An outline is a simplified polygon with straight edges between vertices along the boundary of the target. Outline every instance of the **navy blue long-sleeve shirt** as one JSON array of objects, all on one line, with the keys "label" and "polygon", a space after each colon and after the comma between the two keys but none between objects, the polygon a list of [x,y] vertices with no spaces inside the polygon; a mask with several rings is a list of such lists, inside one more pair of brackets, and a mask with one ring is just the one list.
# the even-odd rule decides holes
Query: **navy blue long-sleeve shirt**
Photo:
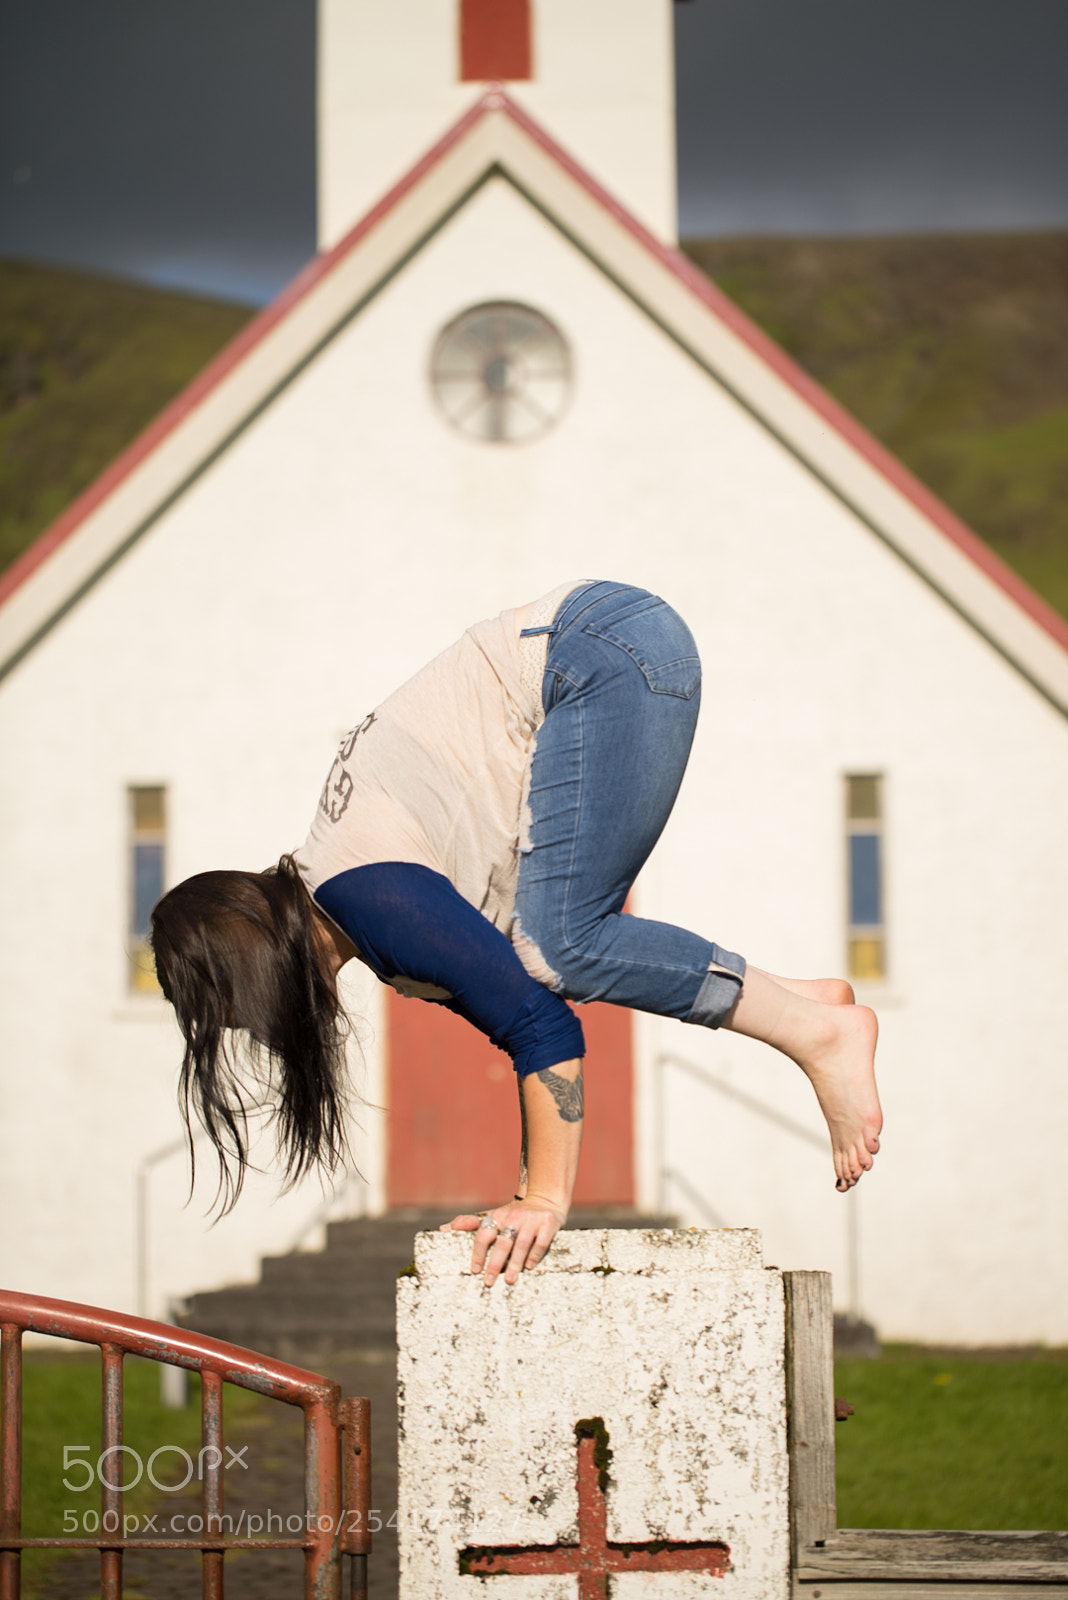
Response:
[{"label": "navy blue long-sleeve shirt", "polygon": [[581,1025],[565,1001],[531,977],[520,962],[509,940],[464,899],[444,876],[425,866],[398,861],[356,866],[329,879],[313,891],[316,902],[343,931],[372,970],[387,984],[399,979],[430,986],[440,993],[425,995],[465,1018],[511,1056],[520,1077],[585,1054]]}]

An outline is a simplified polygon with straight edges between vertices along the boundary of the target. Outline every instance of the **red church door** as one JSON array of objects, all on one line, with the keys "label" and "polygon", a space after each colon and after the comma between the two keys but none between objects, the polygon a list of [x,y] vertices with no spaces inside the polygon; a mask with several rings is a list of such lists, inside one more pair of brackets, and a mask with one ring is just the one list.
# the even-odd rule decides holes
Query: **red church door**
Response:
[{"label": "red church door", "polygon": [[[387,1195],[390,1207],[484,1206],[499,1203],[514,1193],[520,1145],[518,1098],[511,1061],[470,1025],[441,1007],[387,991],[388,1118]],[[579,1008],[586,1040],[584,1143],[574,1199],[577,1204],[630,1205],[634,1197],[632,1018],[624,1008],[595,1004]]]}]

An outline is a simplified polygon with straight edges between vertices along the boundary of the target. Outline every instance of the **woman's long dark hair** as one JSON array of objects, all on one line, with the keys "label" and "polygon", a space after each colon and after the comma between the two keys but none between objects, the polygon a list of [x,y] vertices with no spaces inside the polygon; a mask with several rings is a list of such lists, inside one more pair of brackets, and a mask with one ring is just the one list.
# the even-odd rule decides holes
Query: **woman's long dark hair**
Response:
[{"label": "woman's long dark hair", "polygon": [[[175,1010],[185,1041],[178,1097],[192,1145],[194,1114],[206,1131],[219,1157],[221,1209],[230,1210],[240,1194],[249,1160],[248,1116],[270,1100],[287,1181],[292,1184],[318,1164],[332,1171],[345,1159],[345,1019],[333,980],[323,964],[310,900],[291,857],[283,856],[276,867],[265,872],[211,871],[191,877],[168,892],[152,910],[151,940],[159,983]],[[246,1032],[253,1047],[246,1053],[244,1079],[232,1029]]]}]

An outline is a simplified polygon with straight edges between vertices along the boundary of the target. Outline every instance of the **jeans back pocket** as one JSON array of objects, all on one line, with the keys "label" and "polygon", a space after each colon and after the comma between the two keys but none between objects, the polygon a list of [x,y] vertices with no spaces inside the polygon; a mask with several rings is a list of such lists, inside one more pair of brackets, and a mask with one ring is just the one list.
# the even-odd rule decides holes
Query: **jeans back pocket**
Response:
[{"label": "jeans back pocket", "polygon": [[627,653],[641,670],[652,692],[691,699],[701,684],[701,665],[693,635],[679,615],[664,601],[656,599],[605,626],[591,621],[583,628],[584,633],[603,639]]}]

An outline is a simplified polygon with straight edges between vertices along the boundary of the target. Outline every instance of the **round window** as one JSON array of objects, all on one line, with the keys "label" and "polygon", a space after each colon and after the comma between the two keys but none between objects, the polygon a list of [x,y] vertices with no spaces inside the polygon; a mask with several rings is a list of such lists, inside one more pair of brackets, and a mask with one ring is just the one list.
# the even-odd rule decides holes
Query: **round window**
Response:
[{"label": "round window", "polygon": [[535,440],[550,430],[561,417],[568,402],[571,380],[571,357],[564,336],[545,316],[527,306],[505,301],[474,306],[449,323],[439,335],[431,355],[430,374],[435,399],[448,422],[467,437],[502,443],[521,443]]}]

